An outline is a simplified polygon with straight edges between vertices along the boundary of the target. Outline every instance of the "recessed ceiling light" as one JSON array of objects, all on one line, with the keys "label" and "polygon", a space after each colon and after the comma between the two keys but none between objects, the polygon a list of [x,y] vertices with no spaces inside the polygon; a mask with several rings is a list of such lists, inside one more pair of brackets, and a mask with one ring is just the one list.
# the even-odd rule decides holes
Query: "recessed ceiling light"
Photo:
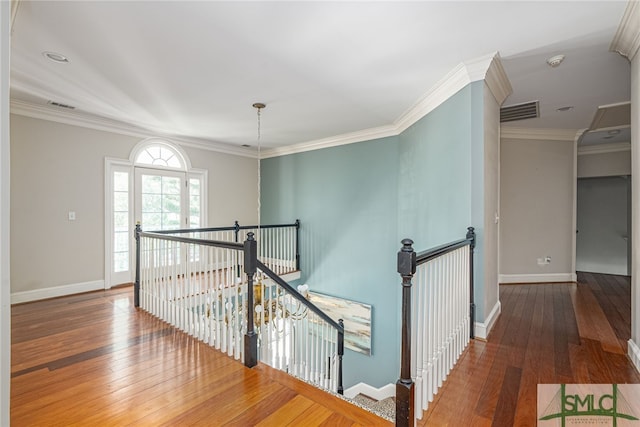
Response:
[{"label": "recessed ceiling light", "polygon": [[46,52],[42,52],[42,55],[48,59],[54,62],[61,63],[70,63],[69,59],[65,56],[61,54],[55,52],[45,51]]},{"label": "recessed ceiling light", "polygon": [[561,54],[548,58],[546,61],[549,66],[553,68],[557,67],[562,63],[566,56]]},{"label": "recessed ceiling light", "polygon": [[573,106],[567,106],[563,107],[557,108],[557,111],[562,112],[564,112],[572,110],[575,107]]}]

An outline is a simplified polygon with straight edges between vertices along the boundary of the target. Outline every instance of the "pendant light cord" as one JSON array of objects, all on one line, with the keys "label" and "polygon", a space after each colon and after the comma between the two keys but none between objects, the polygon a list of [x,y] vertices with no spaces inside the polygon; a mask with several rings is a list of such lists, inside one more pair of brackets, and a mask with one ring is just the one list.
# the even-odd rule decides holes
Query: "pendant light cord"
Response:
[{"label": "pendant light cord", "polygon": [[261,110],[267,106],[263,103],[254,103],[253,107],[257,109],[257,175],[257,222],[258,222],[256,235],[256,239],[258,243],[257,247],[258,255],[260,255],[260,242],[261,220]]},{"label": "pendant light cord", "polygon": [[[257,148],[258,152],[257,157],[257,217],[258,227],[257,231],[258,235],[258,239],[260,234],[261,218],[261,108],[258,108],[257,115],[257,124],[258,122],[257,131],[257,142],[258,146]],[[259,251],[259,245],[258,246],[258,253]]]}]

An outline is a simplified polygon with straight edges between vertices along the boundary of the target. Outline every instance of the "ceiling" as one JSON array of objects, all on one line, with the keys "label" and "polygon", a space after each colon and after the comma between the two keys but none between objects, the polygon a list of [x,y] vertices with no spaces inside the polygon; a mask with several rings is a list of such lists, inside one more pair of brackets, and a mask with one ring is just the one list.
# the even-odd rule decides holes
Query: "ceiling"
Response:
[{"label": "ceiling", "polygon": [[[629,62],[608,49],[625,10],[626,1],[527,1],[297,2],[77,1],[21,1],[13,26],[11,68],[11,99],[19,104],[55,109],[48,100],[76,107],[72,114],[98,116],[146,129],[155,134],[195,138],[230,145],[257,144],[255,102],[263,102],[261,142],[263,147],[284,147],[392,124],[460,63],[498,51],[514,90],[503,105],[539,99],[541,117],[507,124],[524,128],[587,129],[599,105],[629,101],[630,95]],[[57,52],[68,57],[69,63],[56,63],[42,56],[45,51]],[[545,59],[560,53],[567,57],[557,69],[547,66]],[[568,112],[557,112],[557,107],[573,106]]]}]

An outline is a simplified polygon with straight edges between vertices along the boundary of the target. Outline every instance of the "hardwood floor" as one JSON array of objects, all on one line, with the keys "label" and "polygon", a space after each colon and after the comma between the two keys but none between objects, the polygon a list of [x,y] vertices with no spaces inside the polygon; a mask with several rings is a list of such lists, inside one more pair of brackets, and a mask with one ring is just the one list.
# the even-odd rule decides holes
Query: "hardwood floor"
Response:
[{"label": "hardwood floor", "polygon": [[155,426],[161,425],[320,426],[391,425],[386,421],[347,402],[263,365],[251,369],[132,307],[132,288],[121,288],[108,291],[85,294],[14,306],[12,310],[12,355],[11,426],[63,426],[72,425],[119,426],[132,425]]},{"label": "hardwood floor", "polygon": [[537,384],[552,383],[640,383],[640,376],[626,356],[627,342],[630,337],[630,282],[628,277],[583,273],[578,273],[578,284],[500,285],[502,312],[486,342],[472,341],[418,425],[428,426],[536,426]]},{"label": "hardwood floor", "polygon": [[[386,421],[262,364],[252,370],[133,308],[130,288],[123,288],[14,306],[12,310],[12,359],[11,420],[13,426],[74,425],[148,425],[327,426],[390,425]],[[538,383],[640,383],[640,376],[626,356],[626,343],[630,336],[630,283],[627,277],[579,273],[579,284],[501,285],[500,290],[502,313],[486,342],[472,341],[418,425],[431,426],[534,426],[536,422],[536,396]]]}]

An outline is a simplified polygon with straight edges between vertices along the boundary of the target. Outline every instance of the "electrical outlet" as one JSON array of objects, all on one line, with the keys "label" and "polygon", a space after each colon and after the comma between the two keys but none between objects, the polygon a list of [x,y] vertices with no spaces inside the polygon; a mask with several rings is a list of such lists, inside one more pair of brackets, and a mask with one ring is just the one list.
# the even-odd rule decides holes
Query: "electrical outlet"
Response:
[{"label": "electrical outlet", "polygon": [[547,265],[551,263],[551,257],[549,256],[544,256],[546,257],[537,258],[537,263],[540,267],[541,266]]},{"label": "electrical outlet", "polygon": [[76,212],[74,211],[69,211],[68,214],[68,220],[71,221],[75,221],[76,219]]}]

